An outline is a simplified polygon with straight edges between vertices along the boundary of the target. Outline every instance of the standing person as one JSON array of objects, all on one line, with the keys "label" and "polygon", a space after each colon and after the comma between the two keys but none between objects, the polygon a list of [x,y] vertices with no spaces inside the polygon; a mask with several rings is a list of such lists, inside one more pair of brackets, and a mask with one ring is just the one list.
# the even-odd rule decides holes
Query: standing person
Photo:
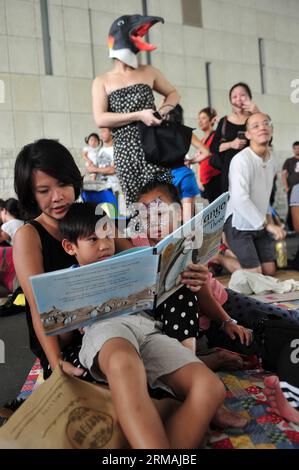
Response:
[{"label": "standing person", "polygon": [[24,220],[22,220],[21,215],[18,199],[17,201],[15,198],[10,198],[3,203],[0,210],[0,217],[3,223],[0,228],[0,242],[6,242],[12,245],[16,231],[24,224]]},{"label": "standing person", "polygon": [[[100,139],[98,134],[96,133],[91,133],[90,135],[85,138],[85,141],[86,145],[83,149],[82,154],[83,158],[85,161],[85,165],[87,169],[87,171],[89,167],[97,164],[97,156],[100,149]],[[91,180],[94,181],[96,180],[96,175],[97,174],[93,173],[90,176]]]},{"label": "standing person", "polygon": [[[142,38],[153,24],[164,21],[162,17],[135,15],[126,15],[115,20],[110,28],[108,42],[110,50],[109,56],[113,58],[114,64],[112,69],[103,75],[96,77],[92,86],[93,114],[97,127],[111,127],[114,145],[114,157],[117,175],[128,206],[135,201],[138,191],[145,183],[159,174],[159,179],[171,182],[171,174],[169,170],[146,162],[139,134],[138,120],[149,126],[157,126],[161,124],[163,115],[169,111],[168,105],[175,106],[179,100],[179,96],[176,90],[167,80],[159,70],[149,65],[138,65],[137,54],[140,50],[150,51],[156,49],[153,45],[146,43]],[[160,112],[161,116],[155,117],[155,107],[153,90],[165,97]]]},{"label": "standing person", "polygon": [[101,140],[103,144],[99,150],[97,154],[95,163],[87,168],[89,172],[93,172],[97,174],[97,179],[99,183],[101,190],[106,189],[111,189],[116,196],[120,191],[120,187],[118,179],[116,175],[116,171],[114,161],[113,141],[111,132],[109,128],[101,128],[100,133]]},{"label": "standing person", "polygon": [[[200,152],[197,152],[192,160],[192,163],[199,163],[199,179],[203,185],[204,189],[204,193],[203,196],[208,199],[209,203],[213,202],[216,198],[222,194],[220,170],[216,169],[210,165],[211,153],[207,157]],[[210,107],[206,107],[201,110],[198,115],[198,121],[200,129],[205,133],[201,141],[208,149],[210,149],[215,136],[215,132],[213,128],[217,118],[216,110]]]},{"label": "standing person", "polygon": [[284,230],[275,224],[266,222],[266,215],[269,209],[269,201],[275,175],[277,171],[277,165],[269,149],[269,142],[272,136],[272,123],[268,115],[259,112],[251,115],[246,121],[246,138],[250,141],[250,145],[235,156],[231,163],[229,173],[229,187],[230,197],[227,209],[224,230],[229,247],[238,259],[234,259],[235,269],[241,268],[268,275],[274,275],[276,270],[275,260],[276,258],[273,239],[282,240],[285,236]]},{"label": "standing person", "polygon": [[228,175],[231,160],[238,152],[248,145],[245,135],[246,128],[245,123],[248,117],[253,113],[259,111],[252,99],[252,94],[249,87],[246,83],[240,82],[232,86],[229,92],[229,99],[232,106],[232,112],[228,115],[220,119],[210,149],[213,156],[209,164],[221,170],[221,188],[222,192],[228,191]]},{"label": "standing person", "polygon": [[299,141],[294,142],[292,147],[294,153],[293,157],[286,159],[283,165],[282,178],[282,182],[287,195],[288,206],[287,223],[289,230],[294,230],[291,214],[290,207],[290,199],[291,193],[293,186],[299,183]]}]

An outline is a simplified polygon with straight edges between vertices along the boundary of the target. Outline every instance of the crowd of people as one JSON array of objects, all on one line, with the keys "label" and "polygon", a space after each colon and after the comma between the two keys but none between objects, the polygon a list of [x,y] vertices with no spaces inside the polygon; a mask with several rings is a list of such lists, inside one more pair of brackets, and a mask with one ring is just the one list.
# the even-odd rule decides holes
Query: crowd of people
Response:
[{"label": "crowd of people", "polygon": [[[228,93],[232,111],[217,122],[217,113],[212,107],[203,107],[198,114],[198,123],[203,134],[200,140],[194,132],[190,143],[196,150],[193,156],[185,156],[185,165],[173,170],[146,162],[138,128],[139,121],[148,126],[160,126],[174,108],[183,123],[183,111],[179,104],[179,93],[159,70],[149,65],[139,65],[136,57],[139,49],[138,31],[163,19],[134,15],[120,17],[112,24],[109,34],[110,56],[113,60],[113,69],[94,80],[92,88],[93,116],[101,135],[92,132],[86,139],[82,154],[86,170],[83,180],[71,154],[61,143],[48,139],[42,139],[24,146],[17,157],[15,165],[15,191],[18,198],[1,202],[0,263],[12,265],[26,298],[26,313],[31,349],[39,359],[46,379],[59,364],[65,373],[87,380],[108,383],[120,425],[132,448],[197,448],[200,444],[211,421],[219,425],[246,426],[247,420],[223,408],[224,386],[212,369],[222,366],[240,367],[240,357],[229,353],[216,353],[208,358],[196,355],[196,343],[204,331],[212,346],[229,347],[233,352],[258,353],[251,334],[257,311],[269,314],[268,306],[223,288],[204,265],[189,264],[182,274],[182,287],[151,315],[147,311],[96,323],[91,326],[59,336],[45,336],[30,282],[31,276],[77,265],[87,265],[134,246],[154,246],[161,238],[159,234],[153,239],[148,232],[142,241],[95,234],[95,227],[103,215],[96,215],[94,202],[117,200],[120,193],[124,195],[127,206],[141,201],[147,208],[161,200],[170,207],[174,202],[182,206],[177,221],[186,221],[194,212],[194,200],[200,195],[211,202],[227,190],[230,195],[224,228],[222,252],[215,256],[213,263],[226,267],[231,272],[240,269],[271,275],[276,271],[274,243],[285,238],[285,230],[268,218],[274,178],[279,169],[271,150],[273,126],[270,116],[253,102],[250,87],[242,82],[234,84]],[[299,198],[299,143],[294,142],[295,156],[283,166],[283,178],[295,230],[299,230],[298,216]],[[180,398],[181,403],[175,414],[164,425],[151,400],[151,392],[158,388]],[[266,384],[272,408],[278,412],[287,407],[275,378]],[[276,308],[274,314],[287,317],[294,324],[299,324],[298,313]],[[153,92],[159,93],[164,98],[157,115]],[[13,289],[11,272],[8,281],[0,281],[10,293]],[[191,164],[199,164],[197,180]],[[286,417],[297,420],[297,414],[289,412]],[[18,209],[19,204],[26,218],[26,225]],[[129,39],[129,33],[133,28],[137,33]],[[293,391],[297,386],[289,381]],[[84,202],[76,202],[80,195]]]}]

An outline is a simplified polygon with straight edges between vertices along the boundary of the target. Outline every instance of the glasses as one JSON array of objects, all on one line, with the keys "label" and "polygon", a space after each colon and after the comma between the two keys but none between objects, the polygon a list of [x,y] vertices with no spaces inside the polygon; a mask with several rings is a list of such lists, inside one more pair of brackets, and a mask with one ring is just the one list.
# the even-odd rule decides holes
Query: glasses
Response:
[{"label": "glasses", "polygon": [[265,127],[269,128],[272,127],[273,124],[271,120],[266,120],[262,122],[257,122],[251,125],[248,129],[251,130],[257,130],[261,127]]}]

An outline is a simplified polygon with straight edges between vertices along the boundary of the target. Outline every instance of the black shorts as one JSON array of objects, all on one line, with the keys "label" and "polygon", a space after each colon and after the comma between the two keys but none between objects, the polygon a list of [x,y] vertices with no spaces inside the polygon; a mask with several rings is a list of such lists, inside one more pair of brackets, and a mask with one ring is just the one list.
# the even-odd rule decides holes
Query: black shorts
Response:
[{"label": "black shorts", "polygon": [[228,243],[229,247],[237,257],[240,263],[242,268],[247,269],[260,267],[263,263],[275,261],[276,257],[275,250],[275,243],[266,229],[249,231],[235,229],[237,228],[232,227],[232,216],[230,216],[225,223],[224,230]]}]

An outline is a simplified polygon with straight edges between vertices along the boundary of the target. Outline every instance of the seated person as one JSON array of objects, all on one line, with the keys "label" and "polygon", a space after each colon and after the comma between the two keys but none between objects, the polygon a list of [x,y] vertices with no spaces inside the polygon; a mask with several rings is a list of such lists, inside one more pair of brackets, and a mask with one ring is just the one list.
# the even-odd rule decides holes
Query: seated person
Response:
[{"label": "seated person", "polygon": [[[224,388],[219,379],[188,349],[181,345],[178,341],[163,334],[159,323],[146,312],[117,317],[99,322],[85,328],[81,350],[79,355],[81,363],[87,368],[96,380],[107,380],[120,425],[132,448],[197,448],[202,440],[210,422],[224,398]],[[60,224],[63,246],[68,255],[75,256],[79,265],[86,265],[114,255],[115,250],[114,239],[107,234],[106,226],[99,227],[101,216],[95,214],[95,206],[87,203],[79,204],[74,203],[70,208]],[[183,403],[171,417],[168,423],[164,426],[148,393],[147,383],[154,388],[159,386],[182,398]]]}]

